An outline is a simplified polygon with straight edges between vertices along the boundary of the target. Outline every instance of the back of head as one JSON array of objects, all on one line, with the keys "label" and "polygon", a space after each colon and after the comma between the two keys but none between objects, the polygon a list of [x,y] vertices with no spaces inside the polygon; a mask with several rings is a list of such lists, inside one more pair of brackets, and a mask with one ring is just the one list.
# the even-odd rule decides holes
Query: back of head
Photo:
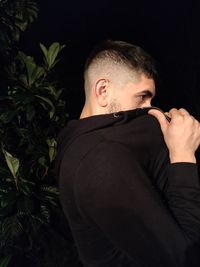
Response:
[{"label": "back of head", "polygon": [[95,47],[88,58],[85,64],[84,73],[85,85],[85,89],[86,97],[90,90],[94,80],[102,76],[110,78],[114,80],[117,78],[119,83],[120,78],[118,74],[124,77],[128,75],[133,78],[134,74],[145,74],[149,78],[156,79],[157,73],[155,66],[155,63],[152,57],[148,54],[141,48],[132,44],[126,42],[120,41],[116,41],[108,40],[104,41]]}]

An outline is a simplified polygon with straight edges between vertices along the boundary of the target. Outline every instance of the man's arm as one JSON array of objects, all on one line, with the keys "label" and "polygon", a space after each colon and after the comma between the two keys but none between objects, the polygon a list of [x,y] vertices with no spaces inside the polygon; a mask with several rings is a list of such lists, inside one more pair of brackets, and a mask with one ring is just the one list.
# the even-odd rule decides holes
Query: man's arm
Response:
[{"label": "man's arm", "polygon": [[[166,194],[167,195],[169,210],[163,203],[159,194],[154,189],[148,176],[128,148],[118,143],[113,143],[101,143],[83,159],[77,172],[76,188],[75,190],[78,204],[82,212],[88,217],[95,222],[112,243],[132,257],[142,266],[154,267],[177,266],[184,266],[183,262],[187,262],[187,257],[190,253],[191,246],[196,245],[196,241],[200,239],[200,189],[198,181],[198,177],[195,164],[185,164],[181,167],[176,164],[169,165],[169,171],[168,184]],[[190,179],[189,189],[188,187],[187,178]]]}]

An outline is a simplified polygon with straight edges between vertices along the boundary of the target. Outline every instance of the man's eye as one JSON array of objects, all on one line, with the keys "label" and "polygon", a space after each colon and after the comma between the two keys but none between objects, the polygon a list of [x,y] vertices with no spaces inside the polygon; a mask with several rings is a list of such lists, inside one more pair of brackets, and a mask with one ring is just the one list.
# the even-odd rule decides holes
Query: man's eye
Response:
[{"label": "man's eye", "polygon": [[140,97],[141,101],[144,101],[147,97],[147,95],[141,95]]}]

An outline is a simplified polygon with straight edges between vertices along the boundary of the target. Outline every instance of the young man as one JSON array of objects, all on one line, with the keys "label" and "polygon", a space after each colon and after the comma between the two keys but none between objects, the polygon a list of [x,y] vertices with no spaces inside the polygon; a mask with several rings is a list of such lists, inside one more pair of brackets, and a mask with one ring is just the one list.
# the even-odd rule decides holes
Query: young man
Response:
[{"label": "young man", "polygon": [[151,107],[151,101],[155,94],[155,80],[156,72],[152,58],[139,47],[120,41],[107,41],[94,50],[86,63],[84,76],[86,101],[79,120],[70,121],[60,135],[58,145],[58,156],[61,202],[75,240],[81,260],[84,266],[99,267],[152,267],[199,266],[198,252],[200,240],[200,189],[196,163],[195,152],[200,142],[200,125],[185,109],[173,109],[167,114],[171,121],[167,120],[164,114],[158,110]]}]

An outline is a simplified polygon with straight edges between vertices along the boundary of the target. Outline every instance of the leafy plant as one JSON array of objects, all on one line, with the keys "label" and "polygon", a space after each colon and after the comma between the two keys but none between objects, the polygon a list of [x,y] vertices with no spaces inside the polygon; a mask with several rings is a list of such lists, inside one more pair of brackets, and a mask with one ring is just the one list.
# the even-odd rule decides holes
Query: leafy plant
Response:
[{"label": "leafy plant", "polygon": [[[0,128],[1,148],[0,187],[0,255],[5,255],[2,259],[2,266],[7,264],[13,253],[17,255],[26,255],[31,258],[32,251],[37,249],[37,254],[41,253],[40,248],[34,248],[34,243],[39,234],[41,239],[41,229],[50,227],[51,220],[55,209],[60,209],[58,199],[58,191],[53,178],[52,169],[52,163],[56,154],[56,136],[59,130],[65,123],[67,116],[65,110],[65,104],[61,97],[62,90],[58,88],[55,82],[51,81],[50,76],[53,69],[59,53],[64,47],[58,43],[54,43],[48,49],[43,45],[47,52],[44,56],[44,66],[37,65],[33,58],[21,52],[19,52],[14,62],[7,69],[10,83],[7,95],[1,96],[0,103]],[[48,61],[50,57],[52,61]]]},{"label": "leafy plant", "polygon": [[33,21],[37,16],[38,9],[36,3],[30,0],[0,0],[0,60],[3,67],[0,71],[0,166],[0,267],[30,266],[28,267],[79,266],[76,250],[69,230],[58,201],[59,194],[54,173],[54,159],[56,155],[56,136],[67,120],[67,115],[65,107],[65,102],[62,98],[63,89],[55,82],[56,78],[55,68],[59,60],[59,55],[65,46],[55,42],[48,48],[40,44],[41,51],[43,58],[43,63],[39,65],[34,58],[23,53],[19,48],[20,35]]},{"label": "leafy plant", "polygon": [[36,2],[32,0],[0,0],[0,53],[2,57],[9,56],[13,53],[18,45],[20,39],[21,33],[25,31],[32,23],[36,19],[38,15],[38,10]]}]

